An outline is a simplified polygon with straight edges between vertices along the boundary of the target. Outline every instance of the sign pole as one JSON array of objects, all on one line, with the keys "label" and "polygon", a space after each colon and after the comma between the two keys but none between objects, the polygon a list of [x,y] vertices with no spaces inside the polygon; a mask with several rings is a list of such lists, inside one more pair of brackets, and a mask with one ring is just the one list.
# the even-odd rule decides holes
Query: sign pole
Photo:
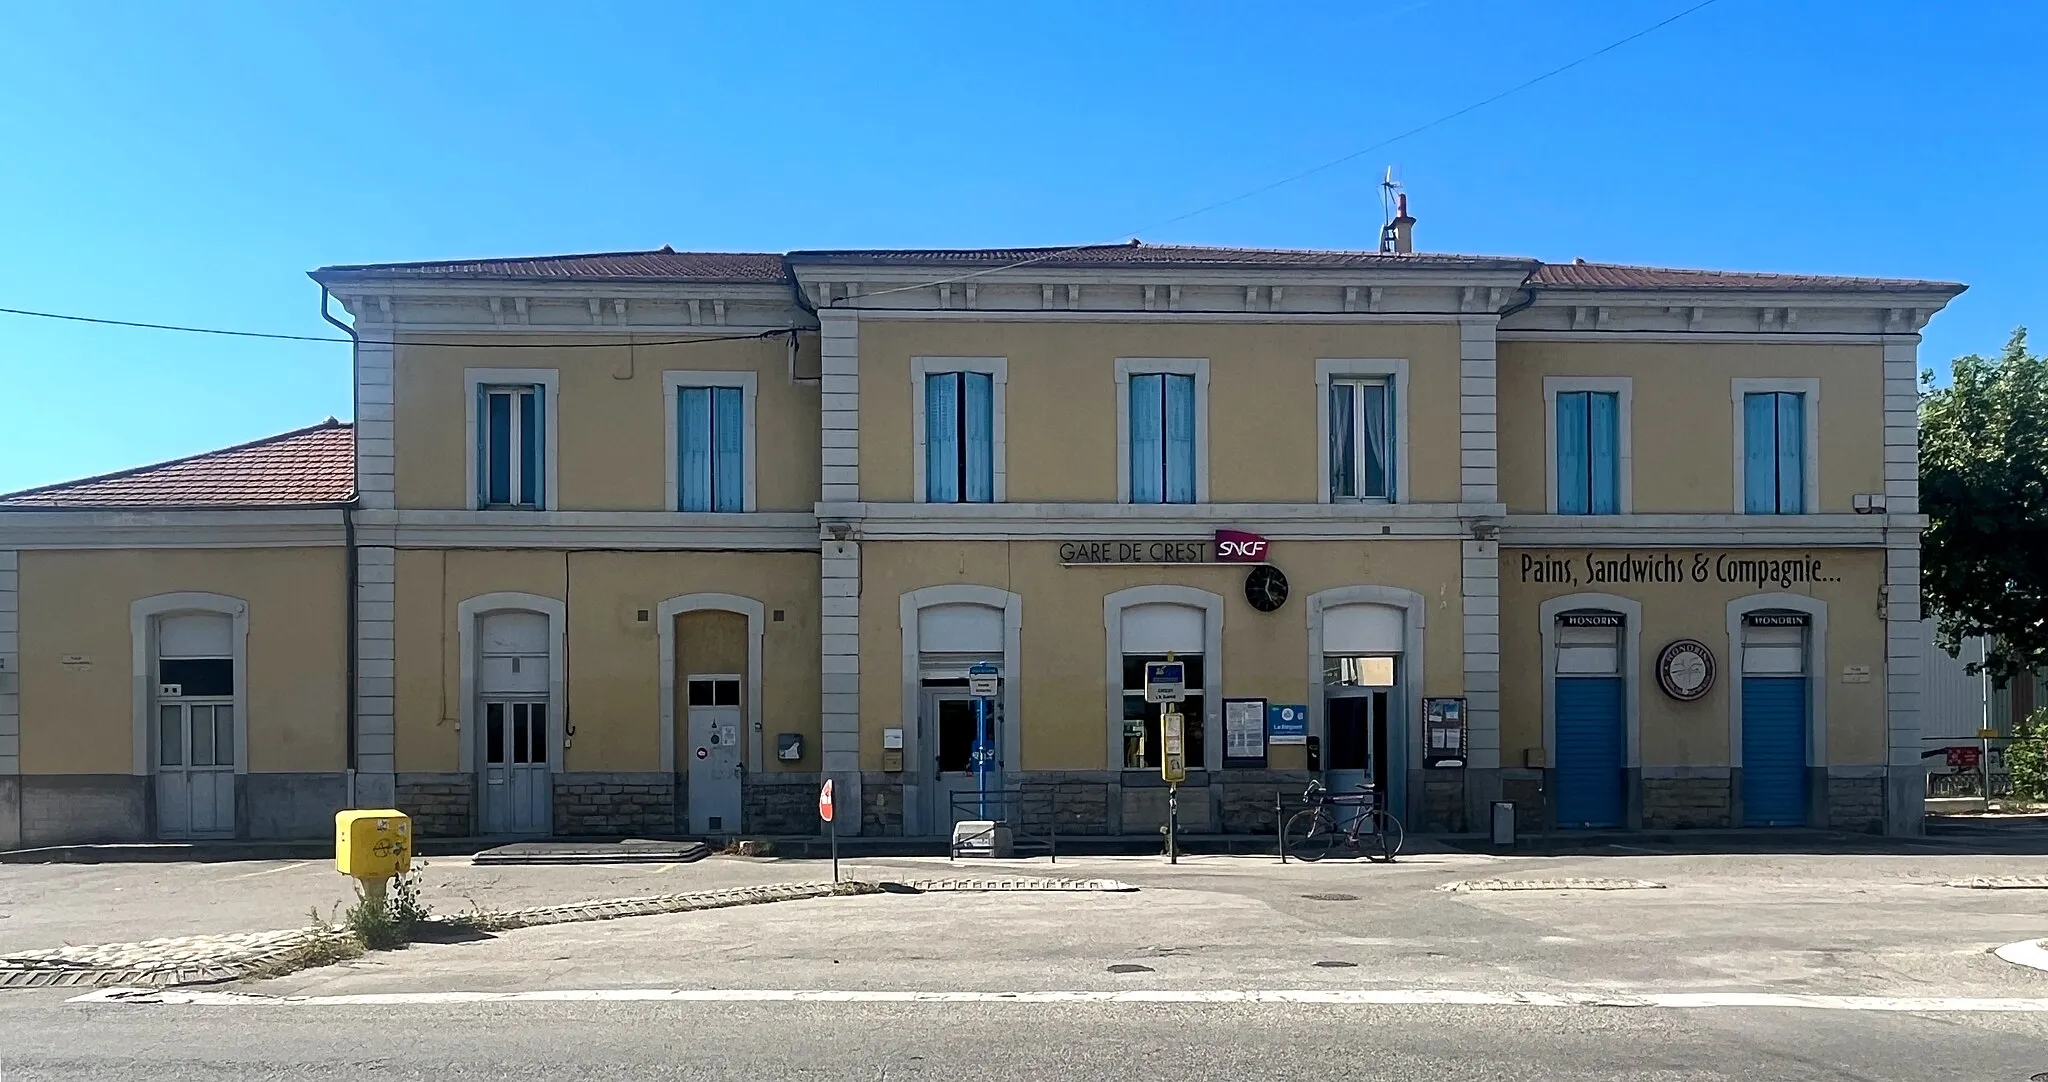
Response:
[{"label": "sign pole", "polygon": [[821,818],[828,826],[833,872],[833,881],[836,885],[840,880],[839,860],[837,843],[836,814],[834,795],[834,781],[828,777],[821,785],[818,801],[818,810]]},{"label": "sign pole", "polygon": [[988,755],[988,699],[978,696],[975,700],[976,738],[974,751],[978,801],[978,818],[984,821],[988,819],[987,803]]},{"label": "sign pole", "polygon": [[1167,840],[1167,847],[1170,864],[1177,864],[1177,800],[1178,782],[1171,782],[1169,786],[1169,814]]},{"label": "sign pole", "polygon": [[840,882],[840,876],[839,855],[837,841],[836,818],[829,823],[830,831],[830,841],[833,875],[833,882],[836,884]]}]

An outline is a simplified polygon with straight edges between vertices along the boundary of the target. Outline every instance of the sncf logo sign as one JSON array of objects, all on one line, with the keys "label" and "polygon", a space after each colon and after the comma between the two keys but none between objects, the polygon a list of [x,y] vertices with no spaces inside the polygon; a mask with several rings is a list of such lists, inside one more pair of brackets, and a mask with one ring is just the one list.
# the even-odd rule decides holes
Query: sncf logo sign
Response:
[{"label": "sncf logo sign", "polygon": [[1261,563],[1266,561],[1268,553],[1268,543],[1265,538],[1249,532],[1233,530],[1216,530],[1214,537],[1216,559],[1220,562],[1236,562]]}]

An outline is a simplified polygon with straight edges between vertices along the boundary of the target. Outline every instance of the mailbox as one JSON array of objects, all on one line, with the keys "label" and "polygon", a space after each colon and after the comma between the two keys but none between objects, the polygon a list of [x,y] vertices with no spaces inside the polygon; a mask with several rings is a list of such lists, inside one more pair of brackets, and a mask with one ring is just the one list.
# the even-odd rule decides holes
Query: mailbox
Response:
[{"label": "mailbox", "polygon": [[344,810],[336,813],[336,864],[338,872],[359,879],[383,879],[409,872],[412,855],[410,821],[407,815],[394,809],[376,810]]}]

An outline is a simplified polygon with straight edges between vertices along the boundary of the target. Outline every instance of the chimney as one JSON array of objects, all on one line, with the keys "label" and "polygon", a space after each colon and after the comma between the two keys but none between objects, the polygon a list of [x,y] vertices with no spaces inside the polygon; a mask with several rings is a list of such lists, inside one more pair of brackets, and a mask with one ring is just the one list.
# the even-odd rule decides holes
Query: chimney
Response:
[{"label": "chimney", "polygon": [[1408,212],[1406,193],[1402,193],[1397,196],[1397,215],[1392,221],[1393,236],[1393,252],[1405,254],[1413,253],[1413,232],[1415,220]]}]

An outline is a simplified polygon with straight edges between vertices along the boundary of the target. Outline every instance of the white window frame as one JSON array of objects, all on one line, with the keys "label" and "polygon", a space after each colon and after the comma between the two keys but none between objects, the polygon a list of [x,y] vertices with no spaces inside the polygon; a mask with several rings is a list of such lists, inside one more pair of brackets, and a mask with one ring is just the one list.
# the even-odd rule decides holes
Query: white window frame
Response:
[{"label": "white window frame", "polygon": [[1624,376],[1545,376],[1544,384],[1547,514],[1560,515],[1559,501],[1557,426],[1557,399],[1559,394],[1580,392],[1611,393],[1617,395],[1617,506],[1619,514],[1632,514],[1632,378]]},{"label": "white window frame", "polygon": [[[542,388],[543,444],[541,451],[543,458],[542,498],[538,511],[559,510],[558,475],[558,433],[559,370],[531,368],[468,368],[464,370],[465,412],[465,507],[476,508],[479,503],[478,452],[482,420],[478,413],[478,395],[483,388],[504,385],[535,385]],[[511,510],[503,507],[488,510]]]},{"label": "white window frame", "polygon": [[249,773],[248,742],[250,723],[248,676],[249,603],[244,599],[206,592],[175,592],[137,599],[130,604],[132,715],[132,774],[142,776],[154,774],[157,766],[152,737],[156,723],[155,692],[157,685],[158,630],[161,618],[189,614],[210,614],[230,617],[233,667],[232,703],[236,722],[234,775]]},{"label": "white window frame", "polygon": [[1104,597],[1106,697],[1106,764],[1113,775],[1143,772],[1144,768],[1124,768],[1123,729],[1124,700],[1122,622],[1125,609],[1154,604],[1178,605],[1202,611],[1204,621],[1204,692],[1203,697],[1204,763],[1187,765],[1189,769],[1220,770],[1223,764],[1222,689],[1230,686],[1225,682],[1223,643],[1223,596],[1190,586],[1163,584],[1134,586],[1108,594]]},{"label": "white window frame", "polygon": [[1115,362],[1117,433],[1117,498],[1119,503],[1131,503],[1130,480],[1131,460],[1129,408],[1130,404],[1130,378],[1135,375],[1184,375],[1193,377],[1195,386],[1195,504],[1210,503],[1210,471],[1209,464],[1210,362],[1208,358],[1145,358],[1119,357]]},{"label": "white window frame", "polygon": [[[757,509],[757,459],[758,434],[757,417],[758,373],[750,370],[727,370],[709,371],[669,370],[663,372],[665,435],[665,468],[664,511],[679,513],[680,478],[679,473],[679,391],[686,388],[738,387],[743,391],[743,496],[741,513],[755,513]],[[709,514],[732,514],[728,512],[689,512]]]},{"label": "white window frame", "polygon": [[1819,408],[1821,381],[1817,378],[1738,378],[1731,380],[1732,430],[1732,513],[1747,515],[1745,504],[1745,450],[1746,442],[1744,397],[1752,393],[1797,393],[1803,395],[1804,456],[1803,514],[1820,514],[1820,439]]},{"label": "white window frame", "polygon": [[928,504],[927,473],[926,380],[929,375],[955,373],[976,373],[990,375],[992,384],[992,501],[1003,504],[1007,498],[1007,428],[1006,423],[1007,357],[920,357],[911,358],[911,384],[913,435],[914,502]]},{"label": "white window frame", "polygon": [[1392,497],[1343,498],[1334,502],[1350,504],[1393,504],[1410,502],[1409,405],[1409,361],[1404,358],[1322,358],[1317,361],[1315,412],[1317,420],[1318,473],[1317,488],[1319,503],[1332,503],[1329,402],[1332,383],[1347,380],[1384,380],[1394,393],[1392,407],[1394,472]]}]

